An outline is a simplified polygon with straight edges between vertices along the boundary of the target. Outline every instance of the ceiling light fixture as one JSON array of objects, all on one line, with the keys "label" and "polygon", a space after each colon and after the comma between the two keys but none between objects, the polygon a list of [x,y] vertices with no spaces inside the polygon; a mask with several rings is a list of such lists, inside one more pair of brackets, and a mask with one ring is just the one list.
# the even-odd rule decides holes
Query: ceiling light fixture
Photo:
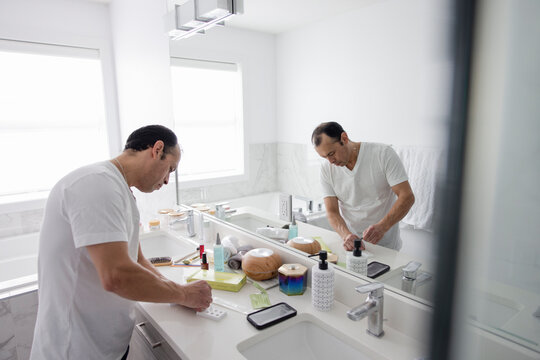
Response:
[{"label": "ceiling light fixture", "polygon": [[172,40],[176,40],[189,37],[199,33],[204,34],[206,30],[210,29],[216,25],[224,25],[224,19],[234,14],[239,14],[243,13],[243,0],[190,0],[184,1],[180,4],[177,0],[173,0],[173,9],[166,14],[165,21],[166,30],[169,36]]}]

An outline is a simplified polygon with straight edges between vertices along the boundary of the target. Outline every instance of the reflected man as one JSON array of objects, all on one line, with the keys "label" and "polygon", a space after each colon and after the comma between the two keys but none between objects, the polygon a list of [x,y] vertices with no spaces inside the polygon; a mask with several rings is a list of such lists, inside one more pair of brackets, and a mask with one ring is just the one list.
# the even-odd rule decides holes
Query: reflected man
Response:
[{"label": "reflected man", "polygon": [[320,179],[328,218],[331,225],[343,240],[343,247],[349,251],[353,249],[354,240],[362,234],[364,241],[399,250],[402,244],[398,223],[408,212],[414,203],[414,196],[402,163],[394,150],[388,145],[364,142],[352,142],[339,123],[327,122],[319,125],[312,133],[312,142],[318,154],[329,161],[321,165]]}]

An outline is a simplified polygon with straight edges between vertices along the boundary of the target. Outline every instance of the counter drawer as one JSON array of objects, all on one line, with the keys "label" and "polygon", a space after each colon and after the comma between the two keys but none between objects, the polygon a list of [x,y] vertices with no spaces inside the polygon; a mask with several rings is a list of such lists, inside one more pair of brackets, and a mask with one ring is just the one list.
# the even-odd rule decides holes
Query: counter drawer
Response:
[{"label": "counter drawer", "polygon": [[136,319],[135,326],[130,343],[130,349],[128,357],[128,360],[181,360],[180,356],[178,355],[161,335],[141,313],[137,308],[136,311]]}]

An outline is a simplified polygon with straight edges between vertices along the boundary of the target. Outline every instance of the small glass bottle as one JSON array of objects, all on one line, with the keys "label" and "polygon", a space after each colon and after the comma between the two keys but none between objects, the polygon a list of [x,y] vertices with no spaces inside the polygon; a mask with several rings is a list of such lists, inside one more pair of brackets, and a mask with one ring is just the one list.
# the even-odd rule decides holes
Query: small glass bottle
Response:
[{"label": "small glass bottle", "polygon": [[296,223],[296,219],[293,217],[292,223],[289,225],[289,229],[288,238],[290,240],[298,236],[298,227]]},{"label": "small glass bottle", "polygon": [[148,224],[149,226],[149,230],[153,231],[161,229],[160,228],[160,220],[156,219],[151,219]]},{"label": "small glass bottle", "polygon": [[169,229],[174,230],[178,230],[182,229],[185,224],[186,223],[181,220],[185,217],[185,213],[181,212],[172,211],[167,214],[168,219],[168,223]]},{"label": "small glass bottle", "polygon": [[159,209],[158,212],[160,222],[163,227],[163,228],[167,228],[169,221],[168,215],[169,213],[174,211],[175,210],[168,208],[164,208],[166,209]]},{"label": "small glass bottle", "polygon": [[219,233],[217,233],[216,243],[215,244],[213,248],[214,252],[214,270],[218,272],[223,272],[225,271],[224,264],[225,260],[224,259],[224,251],[223,246],[220,239]]},{"label": "small glass bottle", "polygon": [[209,270],[209,265],[207,261],[207,255],[205,251],[202,255],[201,264],[201,269],[204,270]]}]

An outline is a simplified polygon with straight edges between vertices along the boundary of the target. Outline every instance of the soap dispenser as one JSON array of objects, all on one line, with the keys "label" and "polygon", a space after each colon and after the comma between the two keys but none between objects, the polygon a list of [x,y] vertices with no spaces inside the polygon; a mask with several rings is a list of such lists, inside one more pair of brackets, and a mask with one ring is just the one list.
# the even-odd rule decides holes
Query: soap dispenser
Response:
[{"label": "soap dispenser", "polygon": [[293,219],[291,225],[289,225],[289,229],[288,238],[290,240],[298,236],[298,226],[297,226],[295,217],[293,215]]},{"label": "soap dispenser", "polygon": [[346,262],[346,268],[361,275],[367,276],[367,257],[364,255],[362,255],[361,244],[361,239],[354,239],[354,250],[347,253]]},{"label": "soap dispenser", "polygon": [[334,300],[334,269],[328,267],[327,258],[327,253],[324,249],[319,252],[320,253],[309,256],[319,256],[320,260],[319,264],[313,266],[311,277],[312,304],[314,308],[320,311],[329,311],[332,309]]},{"label": "soap dispenser", "polygon": [[224,266],[224,251],[223,246],[220,239],[219,233],[217,233],[216,243],[215,244],[213,249],[214,251],[214,270],[218,272],[223,272],[225,271]]}]

